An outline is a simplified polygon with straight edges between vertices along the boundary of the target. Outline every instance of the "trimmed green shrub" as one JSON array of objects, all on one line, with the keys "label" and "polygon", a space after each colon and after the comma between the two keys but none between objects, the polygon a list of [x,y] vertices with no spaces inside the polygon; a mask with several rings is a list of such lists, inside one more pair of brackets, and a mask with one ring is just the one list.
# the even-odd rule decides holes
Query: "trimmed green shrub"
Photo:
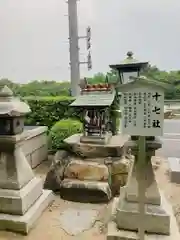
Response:
[{"label": "trimmed green shrub", "polygon": [[82,123],[78,120],[68,118],[70,119],[63,119],[54,124],[49,133],[49,135],[51,143],[51,148],[52,150],[65,149],[67,148],[66,144],[64,143],[64,139],[65,139],[72,135],[77,133],[81,133],[83,131],[83,127]]},{"label": "trimmed green shrub", "polygon": [[76,109],[72,107],[68,106],[74,101],[74,98],[69,96],[49,97],[34,97],[30,96],[32,97],[21,98],[28,103],[31,109],[31,111],[27,116],[25,124],[28,125],[35,125],[48,126],[49,130],[57,121],[71,117],[77,119],[81,119],[81,114],[82,110],[80,108]]}]

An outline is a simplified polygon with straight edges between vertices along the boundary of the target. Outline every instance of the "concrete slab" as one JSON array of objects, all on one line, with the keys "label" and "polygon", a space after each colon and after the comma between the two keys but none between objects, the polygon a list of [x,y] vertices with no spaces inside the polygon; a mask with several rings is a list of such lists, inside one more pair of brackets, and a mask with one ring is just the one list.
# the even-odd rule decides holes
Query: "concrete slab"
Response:
[{"label": "concrete slab", "polygon": [[27,212],[22,216],[16,215],[4,214],[0,213],[0,230],[7,230],[15,232],[19,232],[24,234],[28,234],[29,230],[33,227],[36,221],[41,215],[42,213],[53,200],[53,196],[52,191],[47,190],[43,190],[43,193]]},{"label": "concrete slab", "polygon": [[97,216],[98,216],[98,212],[97,210],[83,209],[75,209],[69,208],[62,213],[60,217],[60,224],[64,231],[66,231],[68,234],[73,236],[79,234],[84,231],[90,229],[96,220]]},{"label": "concrete slab", "polygon": [[169,170],[169,174],[171,182],[175,183],[180,184],[180,158],[170,157],[168,159]]},{"label": "concrete slab", "polygon": [[[116,210],[118,203],[119,199],[117,198],[115,198],[113,203],[112,210],[112,218],[110,222],[108,223],[108,227],[107,240],[139,240],[138,233],[134,231],[130,231],[118,229],[117,230],[117,226],[115,222],[116,214]],[[145,236],[145,240],[173,240],[180,239],[180,234],[178,228],[178,227],[175,216],[174,216],[172,208],[168,201],[167,201],[163,195],[162,196],[162,200],[166,210],[170,216],[170,233],[169,235],[153,234],[146,234]]]}]

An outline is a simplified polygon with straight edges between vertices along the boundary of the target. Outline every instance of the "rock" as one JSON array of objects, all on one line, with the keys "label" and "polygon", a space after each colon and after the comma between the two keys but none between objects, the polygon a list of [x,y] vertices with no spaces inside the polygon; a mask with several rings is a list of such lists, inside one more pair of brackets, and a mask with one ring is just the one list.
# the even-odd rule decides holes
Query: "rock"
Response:
[{"label": "rock", "polygon": [[122,157],[122,159],[115,161],[113,161],[113,162],[111,170],[112,177],[111,178],[111,184],[112,194],[114,195],[119,194],[120,190],[120,186],[121,187],[125,185],[126,185],[128,174],[132,161],[133,160],[128,159],[124,157]]},{"label": "rock", "polygon": [[128,173],[131,161],[131,160],[128,159],[124,157],[123,157],[120,159],[115,161],[115,160],[113,161],[112,168],[112,175],[123,174]]},{"label": "rock", "polygon": [[108,167],[102,164],[99,164],[95,162],[90,162],[79,160],[74,160],[76,161],[71,161],[68,165],[65,170],[64,175],[65,178],[82,180],[99,181],[108,181],[109,177]]},{"label": "rock", "polygon": [[61,150],[57,151],[54,157],[54,159],[53,163],[59,163],[59,161],[63,162],[63,160],[65,160],[69,155],[70,154],[66,151],[64,150]]},{"label": "rock", "polygon": [[66,167],[70,160],[69,160],[68,156],[68,152],[64,151],[57,151],[57,152],[54,157],[52,161],[52,163],[49,171],[47,174],[44,184],[44,189],[48,189],[54,191],[59,191],[60,189],[60,185],[64,177],[64,171]]},{"label": "rock", "polygon": [[111,187],[112,195],[115,196],[120,194],[120,187],[124,186],[125,184],[126,186],[128,176],[127,172],[126,174],[117,175],[113,175],[112,178],[112,182]]},{"label": "rock", "polygon": [[47,174],[44,184],[44,189],[53,190],[51,191],[55,192],[60,190],[60,184],[59,177],[58,179],[56,172],[55,174],[55,169],[50,169],[50,170]]},{"label": "rock", "polygon": [[88,203],[97,203],[108,202],[111,198],[112,196],[110,187],[108,183],[109,182],[89,181],[85,180],[81,181],[76,179],[64,179],[61,184],[61,187],[60,194],[62,198],[70,201],[74,201]]}]

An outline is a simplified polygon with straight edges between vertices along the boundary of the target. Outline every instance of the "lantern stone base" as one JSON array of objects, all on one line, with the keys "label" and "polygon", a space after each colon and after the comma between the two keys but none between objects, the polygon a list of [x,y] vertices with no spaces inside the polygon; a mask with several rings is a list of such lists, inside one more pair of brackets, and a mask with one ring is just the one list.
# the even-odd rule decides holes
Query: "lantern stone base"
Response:
[{"label": "lantern stone base", "polygon": [[[163,202],[161,202],[161,205],[146,204],[145,211],[144,220],[145,228],[148,233],[159,233],[168,235],[170,230],[170,218],[164,206]],[[137,221],[139,215],[139,211],[138,209],[139,207],[137,202],[135,203],[129,202],[124,198],[125,194],[125,188],[121,188],[121,195],[119,200],[121,204],[120,203],[117,209],[116,218],[117,225],[121,227],[121,229],[125,229],[137,231],[139,225],[139,221]]]},{"label": "lantern stone base", "polygon": [[[151,161],[149,161],[144,167],[144,171],[146,174],[147,178],[143,180],[146,186],[145,201],[144,227],[146,232],[151,233],[157,233],[164,234],[168,235],[170,231],[170,217],[166,211],[166,209],[161,198],[161,196],[154,174]],[[116,222],[119,228],[128,230],[137,231],[139,225],[139,221],[137,221],[139,214],[139,210],[138,187],[138,175],[136,161],[134,161],[128,176],[127,186],[120,189],[121,193],[118,206],[116,212]]]},{"label": "lantern stone base", "polygon": [[0,230],[8,230],[22,233],[27,234],[37,219],[41,215],[44,210],[53,200],[53,195],[51,190],[44,191],[41,179],[36,178],[29,164],[28,163],[24,153],[22,150],[22,146],[27,133],[23,132],[24,133],[18,135],[12,136],[0,136]]},{"label": "lantern stone base", "polygon": [[42,192],[42,183],[41,179],[38,179],[34,177],[29,183],[19,190],[4,189],[0,189],[0,198],[1,208],[0,208],[2,213],[22,215],[25,214],[25,213],[37,199],[41,196]]},{"label": "lantern stone base", "polygon": [[[108,224],[107,240],[139,240],[139,237],[137,231],[133,231],[121,229],[118,229],[118,227],[116,221],[116,217],[117,209],[119,202],[119,198],[115,198],[112,205],[111,214],[111,218],[109,223]],[[170,219],[170,230],[169,235],[165,235],[157,233],[149,234],[151,233],[146,233],[145,236],[145,240],[171,240],[180,239],[180,234],[179,232],[177,223],[171,206],[167,201],[163,195],[164,194],[161,194],[162,200],[162,204],[165,210],[168,214]],[[149,221],[148,224],[151,224]]]},{"label": "lantern stone base", "polygon": [[[33,227],[36,221],[41,215],[43,212],[52,201],[53,200],[53,196],[52,191],[47,190],[43,190],[42,194],[28,210],[24,215],[18,215],[6,214],[0,213],[0,230],[6,230],[23,233],[24,234],[28,234],[29,230]],[[32,196],[29,196],[29,201],[31,197]],[[14,208],[16,207],[15,205]]]}]

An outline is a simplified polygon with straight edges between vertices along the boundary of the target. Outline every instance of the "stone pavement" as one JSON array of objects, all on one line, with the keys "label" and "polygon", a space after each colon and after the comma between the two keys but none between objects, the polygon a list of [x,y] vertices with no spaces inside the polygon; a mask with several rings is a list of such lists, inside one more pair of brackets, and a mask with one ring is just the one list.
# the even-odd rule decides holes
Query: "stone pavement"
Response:
[{"label": "stone pavement", "polygon": [[60,222],[61,228],[65,231],[70,235],[76,235],[81,233],[82,232],[91,228],[96,220],[98,215],[98,211],[97,210],[89,209],[77,209],[69,208],[63,212],[60,216]]}]

